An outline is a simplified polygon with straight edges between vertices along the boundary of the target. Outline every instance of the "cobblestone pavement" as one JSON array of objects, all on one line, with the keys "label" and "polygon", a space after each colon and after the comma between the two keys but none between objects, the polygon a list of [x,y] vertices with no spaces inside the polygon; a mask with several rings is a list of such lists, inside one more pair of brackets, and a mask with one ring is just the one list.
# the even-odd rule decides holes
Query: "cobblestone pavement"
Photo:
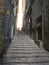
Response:
[{"label": "cobblestone pavement", "polygon": [[20,34],[15,34],[14,38],[8,49],[6,56],[4,60],[4,65],[49,65],[49,52],[45,51],[43,48],[39,48],[34,42],[33,40],[29,38],[30,37],[25,34],[18,33]]}]

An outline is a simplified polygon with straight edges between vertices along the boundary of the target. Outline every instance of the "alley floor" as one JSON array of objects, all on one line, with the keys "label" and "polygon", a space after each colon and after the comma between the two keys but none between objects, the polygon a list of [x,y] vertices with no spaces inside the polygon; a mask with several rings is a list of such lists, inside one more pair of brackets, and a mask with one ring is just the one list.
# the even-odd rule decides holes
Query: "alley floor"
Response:
[{"label": "alley floor", "polygon": [[18,33],[20,34],[16,33],[13,40],[12,41],[9,47],[5,58],[4,59],[4,65],[49,65],[49,52],[48,52],[44,49],[43,48],[39,48],[34,42],[34,40],[30,39],[28,35],[27,37],[27,35],[23,33]]}]

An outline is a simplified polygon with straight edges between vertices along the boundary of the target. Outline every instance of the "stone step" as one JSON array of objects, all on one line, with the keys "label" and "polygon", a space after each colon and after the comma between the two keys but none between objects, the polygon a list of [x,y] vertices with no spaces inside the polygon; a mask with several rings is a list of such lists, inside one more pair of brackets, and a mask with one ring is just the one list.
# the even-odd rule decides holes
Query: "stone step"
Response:
[{"label": "stone step", "polygon": [[17,53],[24,54],[28,54],[39,53],[39,54],[42,53],[47,53],[44,51],[8,51],[7,54],[17,54],[15,53],[19,54]]},{"label": "stone step", "polygon": [[6,53],[46,53],[46,51],[41,51],[43,50],[39,51],[41,50],[26,50],[22,51],[24,50],[19,51],[15,50],[17,51],[10,51],[10,50]]},{"label": "stone step", "polygon": [[39,47],[35,45],[25,45],[27,46],[23,45],[13,45],[8,47],[14,47],[12,46],[17,47]]},{"label": "stone step", "polygon": [[7,49],[41,49],[45,50],[45,49],[37,47],[10,47]]},{"label": "stone step", "polygon": [[20,63],[22,64],[16,63],[9,63],[7,64],[3,64],[6,65],[49,65],[49,63],[28,63],[30,64],[26,63]]},{"label": "stone step", "polygon": [[25,49],[27,48],[21,48],[23,49],[19,48],[17,49],[8,49],[8,52],[12,51],[16,52],[14,51],[35,51],[39,52],[37,51],[42,52],[47,52],[43,49],[40,49],[36,48],[38,49],[33,48],[27,49],[29,48]]},{"label": "stone step", "polygon": [[12,52],[21,51],[25,51],[23,52],[28,51],[32,52],[30,51],[34,52],[32,51],[39,52],[46,52],[46,51],[39,49],[41,50],[37,49],[38,50],[34,49],[14,49],[16,50],[12,49],[8,49],[8,52]]},{"label": "stone step", "polygon": [[11,57],[11,59],[20,58],[49,58],[49,56],[25,56],[21,55],[23,56],[10,56],[6,57],[6,59],[10,59]]},{"label": "stone step", "polygon": [[[12,45],[15,45],[16,44],[16,45],[19,45],[19,44],[22,45],[25,44],[25,45],[37,45],[32,42],[29,42],[29,41],[24,41],[23,40],[21,41],[21,40],[16,40],[17,42],[14,41],[14,40],[12,40]],[[23,42],[20,44],[20,42]],[[20,41],[18,42],[18,41]],[[14,43],[15,42],[15,43]],[[11,45],[11,44],[10,45]]]},{"label": "stone step", "polygon": [[[14,47],[12,48],[8,48],[8,50],[25,50],[29,49],[38,50],[44,50],[45,52],[45,49],[39,48],[31,47],[27,48],[26,46],[25,48],[21,47],[23,48],[19,47],[21,48],[17,47],[16,48]],[[47,52],[47,51],[46,50],[46,52]]]},{"label": "stone step", "polygon": [[29,47],[27,46],[35,47],[33,46],[38,47],[37,45],[27,45],[21,44],[23,45],[11,45],[8,47],[15,46],[17,47],[18,46],[22,47],[20,46],[24,46]]},{"label": "stone step", "polygon": [[47,53],[45,52],[32,52],[28,51],[30,52],[25,51],[27,52],[22,51],[24,52],[19,51],[21,52],[18,51],[16,52],[6,52],[9,54],[19,54],[17,53],[22,54],[32,54],[39,53],[37,54],[43,53]]},{"label": "stone step", "polygon": [[17,56],[21,57],[19,56],[25,57],[26,56],[30,56],[39,57],[37,56],[41,57],[45,57],[45,56],[49,57],[49,54],[45,53],[34,53],[30,54],[32,53],[29,54],[25,53],[27,54],[21,53],[20,54],[14,53],[9,53],[5,55],[7,56],[5,57],[19,57]]},{"label": "stone step", "polygon": [[13,58],[15,59],[11,58],[7,58],[3,61],[7,63],[13,62],[12,63],[14,62],[17,63],[49,63],[49,58],[47,56],[46,58],[44,57],[45,58],[41,57],[42,58],[39,57],[37,58]]},{"label": "stone step", "polygon": [[[20,51],[23,50],[21,51],[26,50],[40,50],[45,51],[45,49],[42,49],[34,47],[26,47],[28,48],[24,47],[19,47],[21,48],[17,47],[13,48],[15,47],[11,48],[9,48],[8,51],[10,50],[13,51],[11,50],[15,51],[13,50],[17,51],[16,50]],[[46,50],[46,52],[47,52],[47,51]]]},{"label": "stone step", "polygon": [[40,48],[38,47],[34,47],[36,46],[31,47],[27,46],[29,47],[25,47],[21,46],[21,47],[12,46],[8,48]]}]

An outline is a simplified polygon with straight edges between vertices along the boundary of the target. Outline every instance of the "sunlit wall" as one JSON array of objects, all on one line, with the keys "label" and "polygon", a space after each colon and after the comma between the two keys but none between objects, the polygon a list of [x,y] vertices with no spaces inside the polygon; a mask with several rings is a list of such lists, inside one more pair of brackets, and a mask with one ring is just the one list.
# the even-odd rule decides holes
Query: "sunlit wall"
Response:
[{"label": "sunlit wall", "polygon": [[21,30],[23,25],[23,18],[25,7],[25,0],[19,0],[18,11],[17,22],[16,26],[17,30]]}]

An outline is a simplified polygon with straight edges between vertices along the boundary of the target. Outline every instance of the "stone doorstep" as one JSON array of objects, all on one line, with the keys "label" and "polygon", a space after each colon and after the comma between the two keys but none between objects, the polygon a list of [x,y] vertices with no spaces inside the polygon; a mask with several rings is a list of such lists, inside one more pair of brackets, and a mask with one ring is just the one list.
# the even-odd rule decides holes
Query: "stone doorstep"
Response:
[{"label": "stone doorstep", "polygon": [[43,48],[43,42],[40,40],[36,39],[35,42],[40,48]]}]

